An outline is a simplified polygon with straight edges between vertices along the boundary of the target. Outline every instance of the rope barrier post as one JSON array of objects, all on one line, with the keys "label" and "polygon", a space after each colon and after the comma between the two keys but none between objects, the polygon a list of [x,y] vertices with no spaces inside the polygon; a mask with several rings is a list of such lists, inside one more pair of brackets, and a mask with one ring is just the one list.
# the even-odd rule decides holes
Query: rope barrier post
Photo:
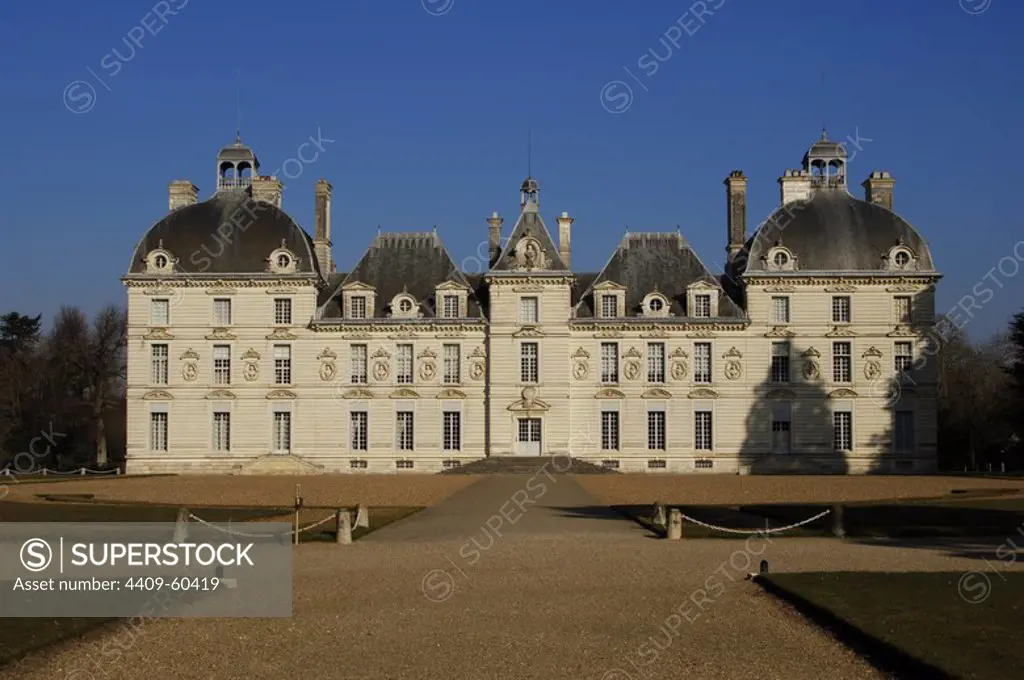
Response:
[{"label": "rope barrier post", "polygon": [[173,543],[180,544],[186,540],[188,531],[187,529],[187,525],[189,521],[189,512],[187,508],[180,508],[178,511],[175,526],[175,530],[173,539]]},{"label": "rope barrier post", "polygon": [[335,516],[336,522],[336,543],[340,545],[350,545],[352,542],[352,524],[350,511],[346,509],[338,509]]},{"label": "rope barrier post", "polygon": [[654,511],[652,519],[652,524],[657,527],[663,528],[667,525],[666,518],[665,507],[658,500],[654,504]]},{"label": "rope barrier post", "polygon": [[295,490],[295,506],[294,529],[294,545],[299,545],[299,513],[303,503],[301,494],[300,485],[296,483]]},{"label": "rope barrier post", "polygon": [[44,467],[42,470],[42,475],[44,478],[47,474],[47,468]]},{"label": "rope barrier post", "polygon": [[840,505],[834,505],[832,508],[832,535],[838,538],[844,538],[846,534],[844,524],[844,506]]},{"label": "rope barrier post", "polygon": [[682,516],[680,511],[676,508],[673,508],[668,511],[668,521],[666,538],[670,540],[680,540],[682,536]]}]

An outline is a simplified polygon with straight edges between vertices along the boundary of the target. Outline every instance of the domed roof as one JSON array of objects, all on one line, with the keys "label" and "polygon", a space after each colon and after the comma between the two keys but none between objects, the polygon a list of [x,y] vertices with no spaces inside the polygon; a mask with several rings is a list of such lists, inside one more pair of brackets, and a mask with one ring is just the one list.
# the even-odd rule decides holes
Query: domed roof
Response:
[{"label": "domed roof", "polygon": [[535,192],[539,190],[539,182],[531,177],[526,178],[521,187],[522,191]]},{"label": "domed roof", "polygon": [[255,200],[245,191],[220,192],[207,201],[176,209],[150,228],[135,249],[129,273],[144,273],[146,269],[145,257],[153,250],[163,248],[176,258],[175,273],[211,273],[258,274],[267,272],[267,261],[273,251],[285,247],[297,257],[295,272],[320,274],[311,239],[285,212],[271,204]]},{"label": "domed roof", "polygon": [[886,259],[891,249],[900,244],[910,250],[916,259],[915,271],[935,271],[929,248],[924,240],[912,226],[899,216],[883,207],[854,197],[844,190],[819,190],[811,199],[791,202],[777,209],[759,228],[747,243],[747,271],[765,271],[768,252],[777,245],[783,246],[796,257],[796,271],[848,272],[881,270],[886,268]]},{"label": "domed roof", "polygon": [[217,157],[219,161],[232,161],[255,160],[255,154],[252,148],[240,142],[240,140],[233,144],[222,148],[219,152]]}]

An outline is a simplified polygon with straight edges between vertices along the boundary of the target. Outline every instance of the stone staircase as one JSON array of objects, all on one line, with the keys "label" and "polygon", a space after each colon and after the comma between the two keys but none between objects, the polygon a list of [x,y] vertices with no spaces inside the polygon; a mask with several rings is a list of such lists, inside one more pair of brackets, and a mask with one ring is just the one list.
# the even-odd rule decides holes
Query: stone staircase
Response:
[{"label": "stone staircase", "polygon": [[324,466],[308,462],[300,457],[293,454],[267,454],[246,463],[235,466],[232,473],[236,475],[315,475],[324,473]]},{"label": "stone staircase", "polygon": [[617,474],[616,471],[574,458],[569,459],[562,456],[529,457],[513,456],[492,456],[440,472],[444,475],[469,474],[524,474],[535,475],[543,470],[549,474]]}]

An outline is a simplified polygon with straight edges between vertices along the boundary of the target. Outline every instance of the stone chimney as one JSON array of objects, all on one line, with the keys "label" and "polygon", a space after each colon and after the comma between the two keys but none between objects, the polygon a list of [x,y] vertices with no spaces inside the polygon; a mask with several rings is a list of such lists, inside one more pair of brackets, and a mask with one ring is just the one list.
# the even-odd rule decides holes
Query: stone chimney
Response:
[{"label": "stone chimney", "polygon": [[733,170],[725,181],[727,200],[727,244],[728,260],[730,261],[743,249],[746,239],[747,179],[741,170]]},{"label": "stone chimney", "polygon": [[781,191],[781,205],[785,205],[794,201],[801,200],[809,200],[811,196],[811,177],[809,171],[805,170],[786,170],[783,176],[778,179]]},{"label": "stone chimney", "polygon": [[893,193],[895,181],[888,171],[874,171],[862,184],[865,190],[865,200],[869,202],[883,207],[891,211],[893,210]]},{"label": "stone chimney", "polygon": [[557,219],[559,234],[559,243],[558,248],[560,258],[567,268],[571,268],[570,262],[571,252],[570,239],[571,241],[571,229],[574,219],[567,212],[563,212]]},{"label": "stone chimney", "polygon": [[332,186],[326,179],[318,179],[315,189],[315,235],[314,242],[315,252],[321,272],[325,276],[335,272],[335,265],[332,258],[331,219]]},{"label": "stone chimney", "polygon": [[254,200],[265,202],[280,208],[282,204],[282,184],[276,177],[270,176],[254,176],[251,181],[251,195]]},{"label": "stone chimney", "polygon": [[491,217],[487,220],[488,226],[489,266],[493,266],[500,255],[501,249],[501,228],[504,220],[497,212],[493,212]]},{"label": "stone chimney", "polygon": [[198,188],[189,181],[185,180],[174,180],[169,185],[169,210],[172,211],[178,208],[190,205],[195,205],[198,201]]}]

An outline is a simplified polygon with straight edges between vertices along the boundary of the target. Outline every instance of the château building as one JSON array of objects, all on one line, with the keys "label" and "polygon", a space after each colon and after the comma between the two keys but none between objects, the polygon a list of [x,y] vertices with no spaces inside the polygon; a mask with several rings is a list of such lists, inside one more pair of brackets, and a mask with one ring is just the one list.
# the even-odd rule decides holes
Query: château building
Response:
[{"label": "ch\u00e2teau building", "polygon": [[[572,270],[572,217],[562,211],[551,232],[541,216],[539,183],[531,177],[522,182],[518,214],[506,237],[498,212],[486,220],[489,261],[484,273],[461,272],[437,232],[379,232],[350,272],[337,272],[332,256],[332,185],[318,181],[312,237],[283,210],[281,181],[261,174],[254,151],[237,140],[217,155],[216,193],[200,203],[197,187],[185,180],[170,183],[169,213],[144,233],[123,279],[129,300],[127,473],[435,472],[489,456],[569,455],[622,471],[717,473],[927,471],[936,465],[935,369],[921,352],[933,315],[937,273],[926,241],[893,208],[894,178],[874,171],[864,183],[864,201],[848,193],[846,149],[824,135],[807,150],[801,168],[782,173],[780,206],[750,235],[746,227],[747,178],[737,170],[725,178],[727,267],[715,276],[679,232],[627,232],[600,272]],[[346,242],[358,239],[357,225],[345,225]]]}]

